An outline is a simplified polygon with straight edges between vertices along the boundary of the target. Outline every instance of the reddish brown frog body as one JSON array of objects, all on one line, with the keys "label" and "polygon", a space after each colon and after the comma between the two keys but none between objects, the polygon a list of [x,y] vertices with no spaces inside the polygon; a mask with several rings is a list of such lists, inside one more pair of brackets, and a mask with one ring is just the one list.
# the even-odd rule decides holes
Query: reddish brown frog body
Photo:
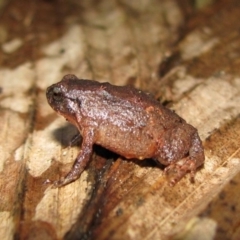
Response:
[{"label": "reddish brown frog body", "polygon": [[171,175],[170,184],[173,185],[177,182],[189,171],[193,177],[197,168],[203,164],[204,160],[204,153],[201,141],[199,137],[196,129],[176,114],[163,106],[148,94],[129,86],[115,86],[108,83],[100,83],[96,81],[79,79],[73,75],[67,75],[58,83],[54,84],[47,89],[47,98],[50,105],[53,109],[77,127],[83,138],[82,145],[82,150],[79,154],[71,170],[65,178],[55,183],[55,186],[59,187],[67,184],[77,179],[82,173],[90,159],[93,145],[98,144],[128,159],[141,159],[151,158],[164,165],[166,165],[165,172]]}]

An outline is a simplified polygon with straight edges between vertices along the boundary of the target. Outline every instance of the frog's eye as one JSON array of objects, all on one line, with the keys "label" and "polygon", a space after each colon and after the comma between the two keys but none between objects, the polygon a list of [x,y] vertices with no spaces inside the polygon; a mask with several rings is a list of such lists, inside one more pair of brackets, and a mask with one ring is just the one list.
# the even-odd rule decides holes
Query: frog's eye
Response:
[{"label": "frog's eye", "polygon": [[53,94],[52,95],[54,100],[57,101],[61,101],[63,96],[60,88],[58,87],[54,87],[53,90]]}]

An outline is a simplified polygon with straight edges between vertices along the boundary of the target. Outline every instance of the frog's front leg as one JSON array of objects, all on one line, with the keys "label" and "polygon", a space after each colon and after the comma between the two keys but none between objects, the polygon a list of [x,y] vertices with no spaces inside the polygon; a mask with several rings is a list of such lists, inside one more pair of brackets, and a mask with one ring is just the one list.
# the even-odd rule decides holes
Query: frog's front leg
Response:
[{"label": "frog's front leg", "polygon": [[164,169],[165,172],[169,180],[170,187],[171,186],[173,186],[179,181],[186,175],[189,171],[191,175],[191,179],[193,182],[196,171],[197,168],[203,164],[205,158],[204,156],[204,152],[201,140],[196,132],[193,137],[192,140],[192,144],[189,150],[189,155],[186,157],[182,159],[176,161],[172,163]]},{"label": "frog's front leg", "polygon": [[68,184],[69,183],[74,181],[79,178],[81,174],[84,170],[90,160],[92,152],[93,143],[94,135],[94,131],[92,130],[87,129],[87,131],[84,131],[83,136],[82,148],[76,159],[74,164],[71,170],[70,171],[64,178],[54,182],[53,185],[55,187],[61,187]]}]

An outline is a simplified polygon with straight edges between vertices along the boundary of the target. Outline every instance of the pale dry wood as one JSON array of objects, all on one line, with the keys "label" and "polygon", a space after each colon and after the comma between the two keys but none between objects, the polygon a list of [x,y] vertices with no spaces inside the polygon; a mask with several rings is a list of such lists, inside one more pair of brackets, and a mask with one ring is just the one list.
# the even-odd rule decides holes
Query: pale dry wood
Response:
[{"label": "pale dry wood", "polygon": [[[167,239],[180,233],[192,235],[195,225],[204,228],[205,224],[195,224],[198,214],[203,213],[209,203],[240,170],[239,142],[240,84],[238,56],[239,35],[236,31],[239,27],[235,17],[240,15],[233,3],[229,8],[220,5],[221,11],[209,16],[210,21],[203,21],[191,31],[175,46],[173,51],[171,47],[180,36],[179,30],[183,23],[183,16],[176,1],[135,2],[123,1],[94,3],[81,1],[80,15],[77,11],[73,16],[65,15],[64,30],[59,37],[34,49],[42,54],[32,62],[25,60],[18,66],[11,69],[6,66],[1,68],[0,123],[0,188],[1,192],[0,201],[0,239],[11,239],[15,233],[20,239],[63,239],[75,239],[80,238],[97,239]],[[94,154],[92,162],[80,179],[62,189],[54,189],[47,183],[48,179],[54,180],[68,171],[78,152],[80,147],[64,148],[75,132],[62,118],[57,116],[48,105],[45,98],[45,90],[47,86],[58,81],[70,71],[79,77],[107,81],[119,85],[131,84],[149,91],[167,101],[171,101],[173,109],[198,129],[205,146],[206,160],[204,167],[196,174],[195,183],[191,185],[188,175],[173,188],[169,187],[161,169],[146,162],[141,163],[124,161],[120,158],[114,161],[104,159],[100,154]],[[170,61],[170,65],[162,79],[159,75],[160,65],[171,52],[177,56]],[[214,236],[218,222],[217,218],[213,219],[209,216],[209,236]],[[220,59],[226,52],[228,61]],[[215,17],[221,15],[221,24]],[[172,64],[175,58],[178,64]]]}]

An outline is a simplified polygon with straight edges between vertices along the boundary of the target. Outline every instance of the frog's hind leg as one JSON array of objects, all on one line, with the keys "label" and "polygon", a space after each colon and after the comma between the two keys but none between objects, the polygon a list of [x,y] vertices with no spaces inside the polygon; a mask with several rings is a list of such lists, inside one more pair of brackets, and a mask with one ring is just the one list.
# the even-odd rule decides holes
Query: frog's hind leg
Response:
[{"label": "frog's hind leg", "polygon": [[201,140],[196,132],[193,137],[192,144],[189,150],[189,152],[188,156],[179,160],[175,161],[174,161],[168,166],[164,169],[165,172],[169,181],[169,185],[173,186],[179,181],[189,172],[190,172],[191,176],[191,180],[194,181],[194,178],[197,168],[203,164],[204,160],[204,152]]}]

